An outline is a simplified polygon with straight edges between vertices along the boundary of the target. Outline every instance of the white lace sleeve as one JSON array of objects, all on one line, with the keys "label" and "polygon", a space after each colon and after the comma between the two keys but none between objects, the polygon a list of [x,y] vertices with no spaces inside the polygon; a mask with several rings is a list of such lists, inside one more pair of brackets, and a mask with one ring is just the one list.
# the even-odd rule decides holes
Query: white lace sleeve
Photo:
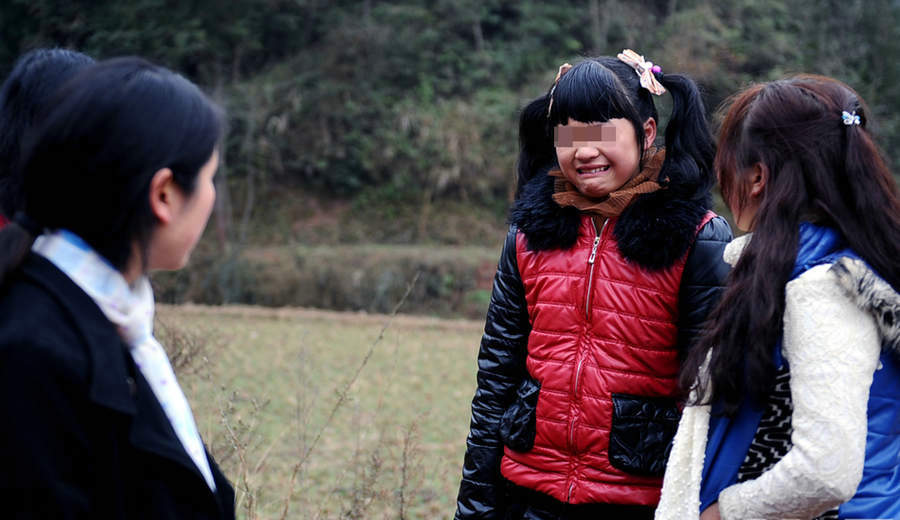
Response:
[{"label": "white lace sleeve", "polygon": [[722,519],[758,519],[811,518],[848,500],[853,496],[861,478],[864,463],[867,428],[867,402],[874,371],[879,363],[880,345],[874,319],[858,308],[845,296],[829,266],[823,265],[809,270],[786,286],[783,352],[790,366],[790,389],[794,408],[792,418],[792,447],[780,461],[758,478],[728,487],[718,496]]}]

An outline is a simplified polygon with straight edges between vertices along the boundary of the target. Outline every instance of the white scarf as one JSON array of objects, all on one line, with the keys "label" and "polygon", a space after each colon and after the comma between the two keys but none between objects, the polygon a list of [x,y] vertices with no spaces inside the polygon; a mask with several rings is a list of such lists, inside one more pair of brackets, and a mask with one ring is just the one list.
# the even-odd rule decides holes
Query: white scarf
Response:
[{"label": "white scarf", "polygon": [[119,333],[128,345],[132,358],[151,387],[185,450],[202,474],[210,488],[215,491],[216,487],[205,451],[197,429],[191,409],[178,383],[165,351],[153,335],[153,324],[155,304],[151,286],[146,276],[141,277],[132,288],[120,273],[78,236],[65,230],[58,230],[37,240],[32,249],[52,262],[90,296],[110,321],[117,326]]}]

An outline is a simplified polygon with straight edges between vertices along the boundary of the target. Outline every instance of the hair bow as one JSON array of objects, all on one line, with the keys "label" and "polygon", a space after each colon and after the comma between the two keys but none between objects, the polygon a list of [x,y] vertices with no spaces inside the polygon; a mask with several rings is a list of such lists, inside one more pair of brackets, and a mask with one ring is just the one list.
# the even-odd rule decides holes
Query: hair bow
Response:
[{"label": "hair bow", "polygon": [[853,125],[860,125],[861,121],[860,116],[854,111],[851,113],[844,111],[842,113],[842,120],[843,124],[848,126]]},{"label": "hair bow", "polygon": [[655,65],[649,61],[645,61],[643,57],[630,49],[626,49],[617,55],[618,59],[632,67],[639,76],[641,86],[656,95],[661,95],[667,91],[659,82],[653,74],[661,72],[660,67]]},{"label": "hair bow", "polygon": [[550,117],[553,101],[553,95],[555,91],[557,85],[561,77],[572,68],[572,65],[568,63],[565,63],[559,67],[558,72],[555,78],[553,87],[551,89],[549,94],[550,100],[548,107],[547,117]]}]

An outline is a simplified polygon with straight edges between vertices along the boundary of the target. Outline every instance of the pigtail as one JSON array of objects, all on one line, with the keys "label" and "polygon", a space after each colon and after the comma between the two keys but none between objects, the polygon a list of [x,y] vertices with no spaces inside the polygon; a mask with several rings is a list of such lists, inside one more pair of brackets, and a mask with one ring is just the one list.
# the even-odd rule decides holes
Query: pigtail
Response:
[{"label": "pigtail", "polygon": [[0,231],[0,288],[4,285],[11,274],[21,265],[31,248],[36,238],[41,232],[39,226],[22,213],[17,213]]},{"label": "pigtail", "polygon": [[673,102],[672,114],[665,133],[666,158],[661,170],[659,178],[668,184],[669,189],[675,191],[680,198],[705,201],[707,206],[711,204],[709,192],[715,181],[712,165],[715,152],[715,144],[706,121],[706,111],[696,84],[685,76],[659,73],[656,77],[672,96]]},{"label": "pigtail", "polygon": [[520,148],[517,169],[516,199],[520,198],[523,188],[538,172],[546,170],[556,164],[556,154],[548,114],[550,107],[550,97],[548,93],[534,100],[524,107],[520,115],[519,130],[519,142]]}]

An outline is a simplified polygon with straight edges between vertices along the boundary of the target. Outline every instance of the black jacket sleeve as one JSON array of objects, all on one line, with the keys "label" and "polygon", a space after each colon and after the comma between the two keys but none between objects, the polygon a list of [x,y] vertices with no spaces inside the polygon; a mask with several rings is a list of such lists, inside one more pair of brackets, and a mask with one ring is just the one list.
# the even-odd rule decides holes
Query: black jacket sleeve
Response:
[{"label": "black jacket sleeve", "polygon": [[516,387],[526,376],[525,361],[530,325],[523,286],[516,259],[516,227],[511,225],[499,261],[478,358],[477,388],[472,404],[472,415],[455,518],[459,520],[501,518],[505,507],[504,503],[505,483],[500,473],[500,462],[503,452],[503,445],[499,435],[499,426],[502,415],[513,399]]},{"label": "black jacket sleeve", "polygon": [[696,342],[702,332],[708,316],[718,302],[731,266],[723,260],[724,247],[733,239],[730,226],[723,217],[717,216],[701,228],[689,253],[683,273],[680,288],[679,300],[678,345],[681,360]]}]

